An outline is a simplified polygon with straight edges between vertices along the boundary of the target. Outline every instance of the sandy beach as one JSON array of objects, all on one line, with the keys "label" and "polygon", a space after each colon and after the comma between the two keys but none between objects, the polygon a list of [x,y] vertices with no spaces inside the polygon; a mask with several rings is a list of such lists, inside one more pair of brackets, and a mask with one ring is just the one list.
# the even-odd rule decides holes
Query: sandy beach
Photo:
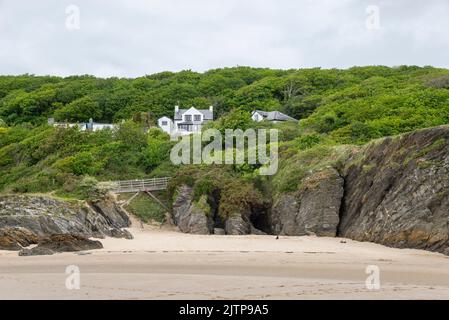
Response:
[{"label": "sandy beach", "polygon": [[[306,237],[282,237],[278,240],[271,236],[199,236],[152,228],[144,230],[131,228],[135,240],[109,239],[101,240],[104,246],[103,250],[82,253],[68,253],[51,256],[29,257],[20,257],[14,252],[0,251],[0,299],[7,299],[449,299],[449,257],[424,251],[393,249],[370,243],[361,243],[343,239]],[[80,269],[80,290],[70,290],[66,289],[66,269],[71,264]],[[369,266],[379,266],[381,286],[379,290],[369,290],[365,283],[368,276],[365,269]]]}]

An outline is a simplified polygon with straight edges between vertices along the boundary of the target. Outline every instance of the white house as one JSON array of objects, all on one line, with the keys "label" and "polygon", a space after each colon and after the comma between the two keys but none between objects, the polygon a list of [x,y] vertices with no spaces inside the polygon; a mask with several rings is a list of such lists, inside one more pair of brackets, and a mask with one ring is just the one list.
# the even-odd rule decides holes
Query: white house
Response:
[{"label": "white house", "polygon": [[158,126],[165,132],[173,136],[176,135],[188,135],[201,132],[203,126],[208,122],[213,120],[213,105],[208,109],[196,109],[194,106],[189,109],[181,109],[177,106],[175,106],[174,121],[167,117],[163,117],[158,120]]},{"label": "white house", "polygon": [[258,122],[264,121],[277,122],[294,121],[296,122],[299,121],[285,114],[278,111],[267,112],[265,111],[255,110],[257,111],[253,111],[252,116],[252,120]]},{"label": "white house", "polygon": [[117,125],[113,124],[97,123],[93,122],[93,119],[90,119],[89,122],[85,123],[63,123],[65,122],[60,123],[56,122],[53,118],[49,118],[48,120],[48,124],[55,127],[71,128],[76,127],[81,131],[94,131],[109,130],[113,130],[117,128]]}]

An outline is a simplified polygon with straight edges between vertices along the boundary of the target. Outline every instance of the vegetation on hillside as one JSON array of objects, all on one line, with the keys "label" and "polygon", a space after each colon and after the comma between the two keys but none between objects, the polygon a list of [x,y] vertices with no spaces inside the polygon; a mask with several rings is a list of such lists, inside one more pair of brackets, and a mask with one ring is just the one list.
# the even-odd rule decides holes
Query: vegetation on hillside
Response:
[{"label": "vegetation on hillside", "polygon": [[[249,202],[261,204],[271,193],[295,191],[306,173],[324,166],[336,166],[353,150],[371,140],[427,127],[449,123],[449,70],[426,67],[403,66],[394,68],[380,67],[358,67],[345,70],[302,69],[298,70],[274,70],[243,67],[212,70],[204,73],[185,71],[176,73],[166,72],[133,79],[101,79],[89,76],[64,77],[0,76],[0,192],[52,192],[65,197],[88,198],[101,193],[96,187],[96,181],[103,181],[152,177],[174,176],[174,181],[184,181],[193,186],[197,200],[215,189],[222,190],[221,196],[227,198],[227,207],[218,209],[224,217]],[[259,166],[240,165],[228,166],[173,166],[169,160],[170,150],[174,144],[167,135],[154,127],[157,118],[164,115],[172,116],[174,107],[178,104],[183,107],[205,108],[214,104],[217,120],[207,127],[219,129],[276,128],[280,130],[280,165],[278,174],[273,177],[262,177],[258,175]],[[52,128],[46,124],[48,116],[61,121],[87,121],[92,117],[95,121],[120,123],[118,131],[80,132],[75,129]],[[302,120],[298,123],[255,123],[250,120],[250,112],[256,109],[281,111]]]}]

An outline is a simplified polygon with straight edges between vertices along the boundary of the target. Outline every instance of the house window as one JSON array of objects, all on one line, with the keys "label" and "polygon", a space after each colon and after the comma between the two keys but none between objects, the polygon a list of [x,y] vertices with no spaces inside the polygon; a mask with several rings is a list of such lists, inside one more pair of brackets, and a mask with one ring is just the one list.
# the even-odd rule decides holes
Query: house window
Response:
[{"label": "house window", "polygon": [[162,126],[167,126],[168,124],[168,122],[166,121],[162,121]]},{"label": "house window", "polygon": [[199,122],[201,121],[201,115],[194,115],[194,121]]},{"label": "house window", "polygon": [[179,129],[190,132],[193,132],[193,125],[180,124],[179,127]]},{"label": "house window", "polygon": [[190,115],[186,115],[185,117],[185,121],[189,122],[192,121],[192,116]]}]

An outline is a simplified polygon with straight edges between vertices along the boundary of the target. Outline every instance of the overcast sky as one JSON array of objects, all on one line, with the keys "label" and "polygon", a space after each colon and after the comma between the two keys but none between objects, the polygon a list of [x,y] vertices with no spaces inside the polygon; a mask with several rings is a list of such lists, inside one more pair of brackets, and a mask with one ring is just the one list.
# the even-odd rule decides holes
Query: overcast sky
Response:
[{"label": "overcast sky", "polygon": [[241,65],[287,69],[308,67],[345,68],[356,65],[430,65],[449,68],[449,0],[416,1],[410,0],[187,0],[0,0],[0,74],[24,74],[54,75],[91,74],[103,77],[135,77],[162,71],[176,71],[190,69],[197,71]]}]

